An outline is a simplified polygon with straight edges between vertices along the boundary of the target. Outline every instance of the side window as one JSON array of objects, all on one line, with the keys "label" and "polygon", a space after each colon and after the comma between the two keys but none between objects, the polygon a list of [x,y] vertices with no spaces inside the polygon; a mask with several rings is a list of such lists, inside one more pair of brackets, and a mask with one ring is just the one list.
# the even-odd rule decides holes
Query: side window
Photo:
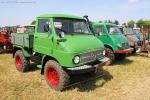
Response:
[{"label": "side window", "polygon": [[95,30],[97,34],[101,35],[106,34],[105,29],[105,27],[104,26],[100,26],[95,28],[97,29]]},{"label": "side window", "polygon": [[50,30],[50,29],[49,25],[50,27],[50,23],[48,19],[39,19],[38,22],[38,27],[37,31],[41,33],[47,33],[48,31],[46,30]]},{"label": "side window", "polygon": [[74,22],[73,24],[73,28],[75,29],[73,29],[75,33],[88,33],[87,27],[85,23],[86,22]]},{"label": "side window", "polygon": [[77,22],[73,24],[74,32],[78,33],[76,32],[82,32],[81,25],[79,22]]}]

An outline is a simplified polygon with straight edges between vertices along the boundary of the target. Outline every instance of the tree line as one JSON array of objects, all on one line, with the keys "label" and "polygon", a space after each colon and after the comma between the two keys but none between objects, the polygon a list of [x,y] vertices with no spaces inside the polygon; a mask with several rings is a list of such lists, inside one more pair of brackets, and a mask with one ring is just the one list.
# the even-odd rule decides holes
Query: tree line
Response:
[{"label": "tree line", "polygon": [[132,20],[128,21],[127,24],[129,27],[134,27],[134,23],[135,24],[137,25],[137,27],[142,28],[142,26],[150,26],[150,20],[145,20],[141,19],[137,21]]},{"label": "tree line", "polygon": [[[121,25],[123,25],[133,28],[136,23],[137,27],[142,28],[142,26],[150,26],[150,20],[146,20],[140,19],[137,21],[131,20],[126,22]],[[117,20],[113,21],[109,20],[108,20],[104,21],[104,22],[108,23],[112,23],[118,25],[119,25],[119,21]],[[103,22],[103,21],[99,21],[99,22]]]}]

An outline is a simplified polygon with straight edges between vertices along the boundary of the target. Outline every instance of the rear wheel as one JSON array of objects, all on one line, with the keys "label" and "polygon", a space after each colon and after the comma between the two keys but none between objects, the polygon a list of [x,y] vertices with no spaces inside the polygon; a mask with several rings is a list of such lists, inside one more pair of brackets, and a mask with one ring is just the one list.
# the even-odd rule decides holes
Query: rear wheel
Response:
[{"label": "rear wheel", "polygon": [[29,66],[29,59],[25,57],[24,56],[22,51],[21,50],[17,50],[19,51],[16,51],[15,56],[15,64],[18,71],[22,72],[26,72],[28,70]]},{"label": "rear wheel", "polygon": [[115,59],[119,61],[124,60],[126,56],[126,54],[115,54]]},{"label": "rear wheel", "polygon": [[44,71],[44,75],[47,83],[51,88],[57,91],[60,91],[64,89],[65,87],[69,82],[69,76],[67,72],[65,72],[57,62],[52,60],[49,60],[45,65]]},{"label": "rear wheel", "polygon": [[114,53],[111,49],[106,47],[105,49],[106,53],[105,56],[106,54],[106,58],[107,57],[111,60],[111,64],[115,61],[115,57]]}]

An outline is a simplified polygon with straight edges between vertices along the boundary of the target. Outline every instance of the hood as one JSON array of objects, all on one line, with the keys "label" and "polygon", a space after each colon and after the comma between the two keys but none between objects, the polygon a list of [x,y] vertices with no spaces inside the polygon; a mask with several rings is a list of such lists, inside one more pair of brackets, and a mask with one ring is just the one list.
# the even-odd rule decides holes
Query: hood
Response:
[{"label": "hood", "polygon": [[118,35],[119,34],[114,34],[110,36],[113,41],[117,44],[119,44],[128,42],[127,38],[123,35],[122,34]]},{"label": "hood", "polygon": [[85,52],[93,51],[97,49],[104,49],[104,46],[102,42],[98,40],[95,36],[91,35],[65,35],[65,39],[64,37],[65,41],[63,42],[61,42],[61,44],[65,49],[65,51],[70,52],[78,53]]},{"label": "hood", "polygon": [[140,40],[135,36],[137,35],[126,35],[127,39],[131,42],[138,42]]}]

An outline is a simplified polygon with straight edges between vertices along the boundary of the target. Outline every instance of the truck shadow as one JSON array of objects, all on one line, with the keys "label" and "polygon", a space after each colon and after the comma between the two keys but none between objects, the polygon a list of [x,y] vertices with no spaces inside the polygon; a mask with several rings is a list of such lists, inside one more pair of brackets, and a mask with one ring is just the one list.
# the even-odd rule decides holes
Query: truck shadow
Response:
[{"label": "truck shadow", "polygon": [[109,81],[114,78],[113,77],[108,71],[107,71],[102,68],[101,68],[97,71],[96,75],[88,74],[90,73],[85,74],[73,75],[71,77],[71,81],[69,85],[69,86],[70,87],[65,90],[69,89],[71,87],[72,89],[77,88],[78,88],[78,91],[82,92],[86,92],[96,89],[94,88],[102,87]]},{"label": "truck shadow", "polygon": [[145,58],[150,58],[150,54],[146,53],[140,53],[135,56]]},{"label": "truck shadow", "polygon": [[124,65],[131,64],[133,61],[127,58],[126,59],[119,61],[115,61],[115,63],[111,66],[118,65]]},{"label": "truck shadow", "polygon": [[38,63],[30,63],[29,70],[28,68],[27,74],[29,72],[33,72],[37,70],[39,70],[39,68],[37,68]]}]

